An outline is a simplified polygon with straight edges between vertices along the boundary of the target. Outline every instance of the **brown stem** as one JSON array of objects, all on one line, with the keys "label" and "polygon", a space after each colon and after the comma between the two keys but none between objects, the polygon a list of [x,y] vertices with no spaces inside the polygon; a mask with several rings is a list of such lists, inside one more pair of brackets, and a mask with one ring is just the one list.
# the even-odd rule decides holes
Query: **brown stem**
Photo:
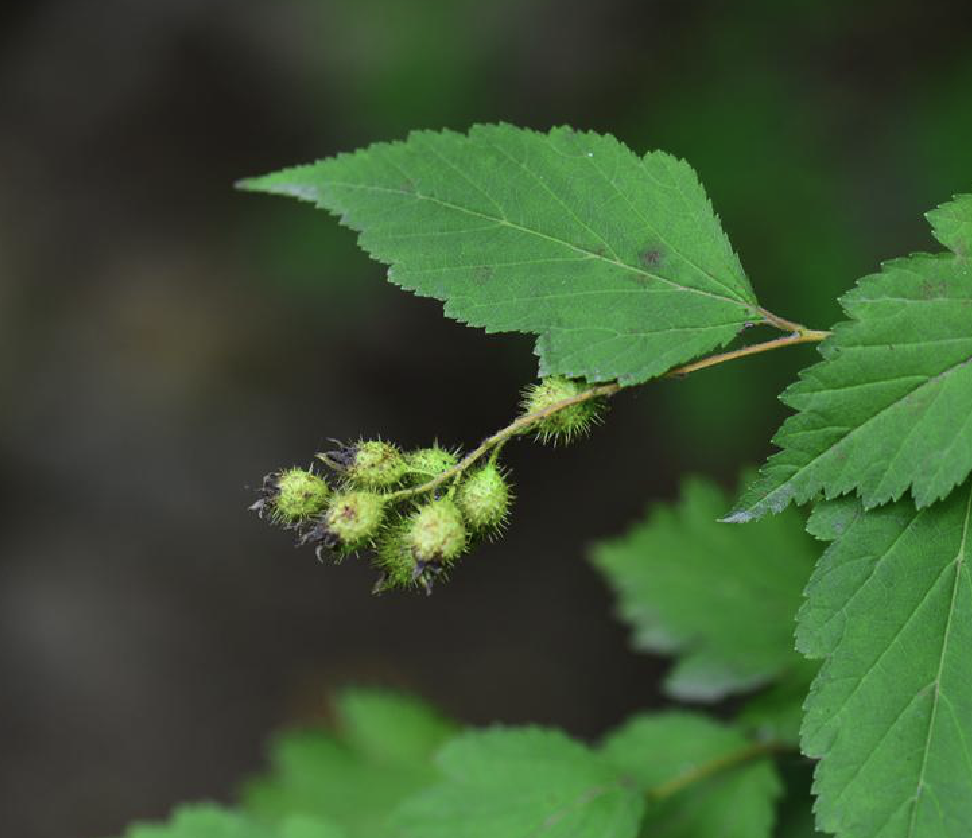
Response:
[{"label": "brown stem", "polygon": [[577,395],[552,404],[544,409],[522,415],[505,427],[484,440],[480,445],[468,454],[456,465],[443,472],[433,479],[416,487],[398,490],[385,496],[386,500],[393,501],[429,492],[462,473],[477,460],[493,448],[503,444],[516,435],[542,420],[568,407],[596,398],[612,396],[622,388],[617,382],[593,386]]},{"label": "brown stem", "polygon": [[[559,411],[591,399],[611,397],[624,388],[616,382],[593,386],[575,396],[563,400],[538,411],[522,415],[507,426],[488,437],[457,464],[430,480],[418,486],[397,490],[386,495],[386,500],[394,501],[428,493],[462,474],[485,454],[503,445],[513,437]],[[829,336],[829,332],[812,330],[759,309],[762,316],[771,324],[791,333],[783,337],[715,355],[671,369],[662,377],[671,378],[680,378],[693,372],[746,356],[774,350],[786,346],[820,341]]]},{"label": "brown stem", "polygon": [[783,331],[791,333],[800,333],[806,331],[806,327],[801,324],[790,321],[775,314],[762,307],[757,307],[756,311],[762,316],[767,323]]},{"label": "brown stem", "polygon": [[707,357],[673,369],[666,373],[665,377],[679,378],[693,372],[743,357],[777,349],[785,346],[811,342],[818,342],[829,336],[829,332],[802,329],[789,335],[727,352]]}]

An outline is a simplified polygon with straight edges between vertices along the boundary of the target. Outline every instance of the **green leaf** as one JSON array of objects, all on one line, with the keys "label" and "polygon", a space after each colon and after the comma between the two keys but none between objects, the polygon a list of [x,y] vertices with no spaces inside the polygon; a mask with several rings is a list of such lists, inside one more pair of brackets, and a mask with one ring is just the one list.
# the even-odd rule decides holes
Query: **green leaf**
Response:
[{"label": "green leaf", "polygon": [[931,211],[925,215],[932,225],[935,236],[948,249],[961,256],[968,257],[972,248],[972,194],[958,196],[950,202]]},{"label": "green leaf", "polygon": [[639,157],[612,137],[560,127],[545,134],[504,125],[479,125],[466,136],[451,132],[415,132],[404,142],[374,144],[367,149],[242,182],[242,188],[291,196],[311,201],[337,215],[344,224],[361,233],[359,243],[373,258],[390,265],[389,278],[403,288],[444,301],[447,316],[492,332],[517,331],[537,334],[541,375],[561,374],[596,381],[642,382],[728,342],[747,324],[766,322],[747,279],[694,172],[687,164],[659,151]]},{"label": "green leaf", "polygon": [[447,739],[455,733],[455,724],[444,719],[424,703],[405,695],[374,689],[346,689],[336,698],[335,707],[343,740],[351,751],[376,764],[410,766],[417,761],[428,761],[433,752]]},{"label": "green leaf", "polygon": [[617,594],[621,616],[633,626],[636,648],[680,655],[680,660],[665,682],[668,693],[681,698],[712,699],[761,684],[800,664],[792,640],[793,621],[818,550],[805,531],[802,517],[796,511],[744,527],[732,527],[717,521],[729,504],[726,494],[709,482],[697,478],[686,481],[678,504],[654,506],[646,520],[621,538],[594,546],[592,559]]},{"label": "green leaf", "polygon": [[834,541],[824,555],[808,587],[807,600],[799,615],[798,648],[810,657],[826,659],[807,701],[802,737],[805,753],[822,758],[815,775],[818,826],[845,838],[966,838],[972,827],[972,585],[968,562],[972,489],[968,483],[941,502],[918,512],[907,500],[865,512],[858,500],[846,498],[818,506],[809,525],[816,536]]},{"label": "green leaf", "polygon": [[646,790],[648,801],[642,835],[647,838],[769,838],[773,826],[775,801],[782,789],[772,762],[761,745],[751,741],[739,730],[697,714],[669,712],[637,717],[609,736],[603,747],[604,757],[633,779],[638,786]]},{"label": "green leaf", "polygon": [[335,826],[313,818],[302,816],[289,817],[276,828],[255,822],[243,814],[227,810],[212,804],[195,804],[179,808],[167,823],[155,824],[135,824],[126,831],[125,838],[345,838],[345,833]]},{"label": "green leaf", "polygon": [[351,838],[369,838],[380,831],[389,812],[403,799],[429,783],[435,777],[431,754],[454,733],[455,728],[416,700],[384,691],[348,690],[336,700],[337,731],[308,730],[285,733],[273,745],[271,757],[273,768],[271,775],[248,784],[243,797],[247,809],[268,823],[278,823],[291,815],[306,815],[339,827]]},{"label": "green leaf", "polygon": [[[212,804],[196,804],[182,807],[176,811],[167,823],[155,824],[135,823],[124,834],[126,838],[274,838],[276,833],[258,826],[241,814],[229,811]],[[331,838],[325,833],[320,833],[320,838]],[[318,838],[309,834],[306,838]]]},{"label": "green leaf", "polygon": [[962,196],[928,214],[936,236],[954,252],[940,255],[917,255],[884,263],[881,273],[866,277],[840,301],[850,320],[839,324],[819,349],[825,359],[804,371],[799,381],[784,392],[782,401],[799,412],[786,420],[773,441],[783,450],[771,457],[755,485],[749,489],[728,521],[745,521],[785,507],[790,501],[804,502],[823,492],[828,499],[856,490],[867,509],[898,498],[910,489],[919,508],[946,496],[972,469],[972,314],[972,196]]},{"label": "green leaf", "polygon": [[435,760],[442,775],[440,782],[406,802],[392,821],[392,834],[404,838],[530,838],[542,834],[546,838],[636,838],[644,804],[642,791],[624,780],[616,769],[585,747],[557,731],[537,728],[493,729],[460,735],[444,747]]},{"label": "green leaf", "polygon": [[346,838],[347,833],[339,827],[329,822],[306,815],[291,815],[282,821],[276,833],[277,838]]}]

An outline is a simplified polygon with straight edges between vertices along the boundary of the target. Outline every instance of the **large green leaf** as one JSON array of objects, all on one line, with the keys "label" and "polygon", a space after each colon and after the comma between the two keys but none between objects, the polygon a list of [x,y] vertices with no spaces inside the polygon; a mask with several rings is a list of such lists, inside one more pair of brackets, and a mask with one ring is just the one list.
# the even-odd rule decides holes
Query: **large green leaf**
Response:
[{"label": "large green leaf", "polygon": [[822,758],[815,775],[819,826],[844,838],[963,838],[972,834],[972,585],[968,561],[972,488],[968,483],[945,500],[918,512],[908,500],[865,512],[858,500],[847,498],[820,505],[810,520],[811,531],[823,539],[836,539],[824,555],[808,587],[808,598],[799,615],[798,646],[808,656],[826,659],[807,701],[802,737],[805,753]]},{"label": "large green leaf", "polygon": [[406,802],[393,820],[390,834],[402,838],[535,838],[636,838],[644,806],[643,790],[625,779],[618,770],[587,748],[556,731],[537,728],[495,729],[463,734],[445,746],[436,759],[443,778],[440,782]]},{"label": "large green leaf", "polygon": [[404,798],[431,782],[435,775],[432,763],[432,753],[454,733],[455,728],[418,701],[392,693],[372,690],[347,690],[336,700],[337,730],[333,732],[318,729],[291,731],[276,739],[272,749],[272,773],[248,784],[243,797],[248,810],[266,823],[277,823],[294,814],[306,815],[338,826],[352,838],[371,838],[382,829],[387,814]]},{"label": "large green leaf", "polygon": [[801,664],[792,640],[794,618],[819,549],[805,533],[803,518],[795,511],[744,527],[733,527],[717,521],[729,505],[726,493],[701,478],[687,480],[677,504],[654,506],[646,520],[618,539],[599,544],[592,550],[592,559],[618,595],[618,612],[633,626],[635,647],[680,655],[679,661],[665,682],[668,692],[681,698],[710,699],[755,686]]},{"label": "large green leaf", "polygon": [[605,758],[620,769],[647,793],[648,802],[641,836],[649,838],[769,838],[774,820],[773,804],[782,789],[771,759],[754,743],[736,729],[697,714],[669,712],[636,717],[608,737],[603,748]]},{"label": "large green leaf", "polygon": [[881,273],[866,277],[840,301],[851,320],[838,325],[820,349],[825,359],[810,368],[782,396],[784,403],[800,412],[786,420],[773,441],[784,450],[771,457],[755,485],[749,489],[728,521],[744,521],[784,507],[791,501],[804,502],[822,492],[828,499],[856,490],[867,508],[897,499],[910,488],[919,508],[944,497],[972,471],[972,291],[972,196],[963,196],[928,214],[936,235],[953,252],[939,255],[918,255],[885,263]]},{"label": "large green leaf", "polygon": [[341,217],[342,223],[361,233],[359,244],[376,259],[390,265],[389,279],[407,289],[445,301],[448,316],[490,330],[536,333],[541,375],[558,374],[598,381],[642,382],[731,340],[745,325],[764,321],[750,285],[691,167],[660,151],[639,157],[612,137],[560,127],[545,134],[504,125],[475,126],[467,136],[451,132],[415,132],[404,142],[375,144],[363,150],[242,182],[242,188],[288,195],[313,202]]}]

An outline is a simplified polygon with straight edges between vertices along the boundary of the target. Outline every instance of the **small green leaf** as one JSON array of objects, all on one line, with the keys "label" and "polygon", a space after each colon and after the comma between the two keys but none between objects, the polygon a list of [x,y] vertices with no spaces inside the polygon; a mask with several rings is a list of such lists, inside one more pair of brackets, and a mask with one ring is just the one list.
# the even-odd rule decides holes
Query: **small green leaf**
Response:
[{"label": "small green leaf", "polygon": [[410,696],[383,690],[354,688],[344,690],[335,700],[335,709],[342,738],[349,748],[360,756],[377,764],[411,766],[417,761],[428,761],[432,753],[445,741],[455,733],[455,725],[441,716],[426,704]]},{"label": "small green leaf", "polygon": [[647,838],[769,838],[774,822],[774,803],[782,788],[772,762],[761,745],[750,741],[741,731],[698,714],[669,712],[636,717],[608,737],[602,751],[606,759],[632,778],[639,787],[645,789],[648,801],[642,835]]},{"label": "small green leaf", "polygon": [[661,151],[639,157],[612,137],[560,127],[545,134],[504,125],[479,125],[466,136],[449,132],[413,132],[405,142],[375,144],[363,150],[242,182],[244,189],[282,194],[314,202],[360,233],[359,244],[374,258],[391,266],[389,279],[408,290],[446,302],[446,315],[492,332],[517,331],[537,334],[541,376],[559,374],[596,381],[642,382],[730,341],[746,324],[765,322],[749,283],[692,168]]},{"label": "small green leaf", "polygon": [[824,555],[808,587],[807,600],[799,614],[798,646],[807,656],[826,659],[807,700],[802,742],[807,755],[821,758],[815,774],[817,825],[844,838],[968,838],[972,825],[972,581],[968,564],[972,489],[968,483],[944,500],[919,512],[907,500],[866,512],[856,499],[845,498],[818,506],[809,524],[814,535],[834,541]]},{"label": "small green leaf", "polygon": [[240,814],[226,810],[213,804],[203,804],[181,806],[166,823],[136,823],[129,827],[124,834],[124,838],[272,838],[274,833],[259,827]]},{"label": "small green leaf", "polygon": [[294,816],[287,819],[277,828],[255,822],[242,814],[224,809],[212,804],[197,804],[180,807],[168,822],[156,824],[135,824],[126,831],[125,838],[345,838],[344,833],[332,825],[309,817]]},{"label": "small green leaf", "polygon": [[418,701],[389,692],[369,690],[347,690],[335,701],[338,726],[336,733],[319,730],[290,731],[277,739],[271,751],[272,773],[247,785],[243,793],[247,810],[268,823],[280,823],[289,816],[304,815],[339,827],[351,838],[370,838],[383,827],[386,816],[404,798],[434,779],[432,754],[456,729]]},{"label": "small green leaf", "polygon": [[666,682],[666,690],[674,696],[695,699],[713,699],[761,684],[800,664],[792,639],[793,621],[818,550],[805,533],[803,519],[795,512],[740,528],[717,522],[729,504],[727,495],[709,482],[697,478],[686,481],[678,504],[654,506],[646,520],[620,539],[599,544],[591,552],[593,563],[603,572],[618,597],[620,615],[633,626],[635,647],[681,656]]},{"label": "small green leaf", "polygon": [[867,509],[897,499],[910,489],[917,505],[922,508],[944,497],[972,471],[972,317],[972,196],[963,196],[929,213],[936,236],[954,252],[940,255],[918,255],[887,262],[880,273],[863,278],[840,302],[851,321],[841,323],[819,349],[825,359],[804,371],[799,381],[784,392],[782,401],[799,412],[785,421],[773,441],[783,450],[771,457],[756,483],[747,491],[728,521],[745,521],[824,494],[828,499],[856,490]]},{"label": "small green leaf", "polygon": [[391,834],[403,838],[565,838],[636,838],[644,805],[642,790],[626,781],[614,767],[587,748],[556,731],[534,728],[496,729],[462,734],[443,748],[436,761],[442,775],[440,782],[406,802],[393,819]]},{"label": "small green leaf", "polygon": [[951,201],[927,213],[926,216],[932,225],[935,236],[946,248],[963,257],[968,257],[972,248],[972,194],[966,194],[955,198]]}]

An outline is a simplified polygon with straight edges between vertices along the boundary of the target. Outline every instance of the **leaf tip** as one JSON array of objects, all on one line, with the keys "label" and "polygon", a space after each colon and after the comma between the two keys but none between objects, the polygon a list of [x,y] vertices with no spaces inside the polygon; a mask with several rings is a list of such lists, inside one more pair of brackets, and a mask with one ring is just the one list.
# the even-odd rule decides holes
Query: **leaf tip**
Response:
[{"label": "leaf tip", "polygon": [[751,521],[759,517],[754,511],[746,508],[738,508],[718,520],[719,523],[727,523],[731,524],[746,523]]},{"label": "leaf tip", "polygon": [[260,191],[259,183],[261,179],[260,177],[248,177],[246,178],[241,178],[234,182],[233,188],[240,191]]},{"label": "leaf tip", "polygon": [[234,188],[241,191],[289,196],[306,201],[317,202],[320,198],[320,190],[302,180],[287,176],[292,170],[286,170],[281,172],[265,175],[243,178],[234,182]]}]

